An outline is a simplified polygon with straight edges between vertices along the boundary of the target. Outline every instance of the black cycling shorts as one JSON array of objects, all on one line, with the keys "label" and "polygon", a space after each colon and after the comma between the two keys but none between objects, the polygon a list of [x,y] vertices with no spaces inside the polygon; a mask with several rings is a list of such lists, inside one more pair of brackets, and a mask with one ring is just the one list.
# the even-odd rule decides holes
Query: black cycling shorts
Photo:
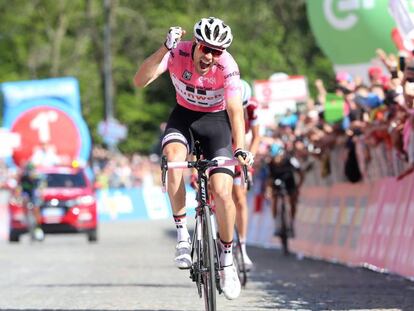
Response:
[{"label": "black cycling shorts", "polygon": [[[233,159],[232,142],[232,136],[230,122],[226,111],[213,112],[201,112],[190,110],[180,105],[176,105],[169,117],[162,141],[162,148],[172,142],[178,142],[184,144],[187,148],[188,152],[191,153],[194,141],[198,140],[201,145],[202,152],[205,158],[210,160],[220,158]],[[232,176],[234,169],[227,167],[213,169],[210,174],[220,172],[226,173]]]},{"label": "black cycling shorts", "polygon": [[[295,180],[293,176],[288,176],[290,177],[284,177],[283,180],[285,182],[286,190],[289,195],[292,195],[296,193],[297,191],[297,186]],[[278,190],[278,188],[274,183],[272,186],[274,194],[277,194]],[[281,179],[283,179],[279,177],[279,176],[277,177]],[[276,178],[272,179],[275,180]]]}]

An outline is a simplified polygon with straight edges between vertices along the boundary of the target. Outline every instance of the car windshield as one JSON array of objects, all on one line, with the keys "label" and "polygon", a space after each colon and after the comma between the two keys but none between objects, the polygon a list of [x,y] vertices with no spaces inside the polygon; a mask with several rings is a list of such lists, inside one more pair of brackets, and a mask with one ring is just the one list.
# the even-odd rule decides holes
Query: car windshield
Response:
[{"label": "car windshield", "polygon": [[46,186],[50,188],[82,188],[86,187],[86,182],[84,177],[82,173],[80,172],[76,174],[51,173],[49,173],[45,176]]}]

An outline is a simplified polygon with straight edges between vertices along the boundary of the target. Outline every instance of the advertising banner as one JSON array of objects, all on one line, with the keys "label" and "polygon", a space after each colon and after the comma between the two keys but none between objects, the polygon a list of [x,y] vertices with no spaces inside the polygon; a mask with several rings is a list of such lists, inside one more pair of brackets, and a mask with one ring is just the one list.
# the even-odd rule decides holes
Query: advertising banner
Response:
[{"label": "advertising banner", "polygon": [[399,36],[401,37],[404,49],[411,52],[414,48],[413,40],[414,38],[414,9],[413,2],[408,0],[389,0],[389,6],[390,12],[394,19],[396,23],[398,30]]},{"label": "advertising banner", "polygon": [[319,45],[323,51],[335,65],[357,64],[368,63],[374,58],[376,49],[381,48],[387,52],[395,52],[395,48],[391,38],[391,32],[393,27],[395,27],[395,23],[389,12],[388,5],[388,1],[358,0],[319,0],[321,1],[307,0],[307,15],[313,32]]},{"label": "advertising banner", "polygon": [[339,96],[335,94],[329,93],[326,96],[326,101],[324,107],[324,118],[327,122],[332,124],[341,120],[344,116],[344,100],[343,96]]},{"label": "advertising banner", "polygon": [[10,194],[8,190],[6,190],[0,189],[0,241],[8,239],[9,223],[8,202],[8,201]]},{"label": "advertising banner", "polygon": [[[339,262],[353,266],[359,265],[369,267],[376,270],[396,273],[414,279],[414,175],[410,175],[398,182],[395,177],[390,177],[371,183],[364,183],[352,184],[346,183],[336,184],[329,187],[307,187],[301,190],[301,193],[296,220],[295,238],[290,240],[289,244],[292,251],[302,255],[334,262]],[[270,246],[279,247],[279,239],[271,237],[268,224],[264,221],[268,215],[255,215],[261,221],[250,223],[249,228],[248,242],[251,243],[250,237],[255,237],[254,244]]]},{"label": "advertising banner", "polygon": [[398,262],[397,256],[398,252],[402,250],[401,247],[410,247],[410,241],[412,237],[407,241],[404,241],[403,231],[405,227],[409,227],[414,225],[409,220],[406,222],[409,209],[410,197],[413,195],[412,190],[414,186],[412,176],[408,176],[410,177],[394,183],[390,191],[397,193],[393,207],[394,221],[390,234],[387,250],[385,254],[385,262],[384,264],[387,270],[394,271],[402,264]]},{"label": "advertising banner", "polygon": [[43,158],[50,160],[46,163],[36,163],[40,165],[66,163],[75,160],[80,160],[86,163],[89,158],[91,147],[91,139],[88,127],[82,116],[78,82],[75,78],[67,77],[42,80],[11,82],[1,83],[1,89],[4,100],[4,114],[3,118],[4,126],[11,132],[20,136],[20,145],[13,152],[13,162],[19,166],[32,159],[35,154],[42,154]]},{"label": "advertising banner", "polygon": [[[142,187],[113,189],[103,189],[97,191],[97,199],[99,219],[101,221],[134,220],[144,220],[167,219],[172,217],[171,208],[167,194],[162,191],[161,187],[154,185],[143,185]],[[187,215],[195,215],[195,208],[197,204],[195,200],[195,190],[186,185],[186,197]]]},{"label": "advertising banner", "polygon": [[308,96],[308,91],[306,78],[302,76],[290,76],[285,79],[265,80],[258,80],[254,81],[254,92],[255,96],[259,103],[264,104],[273,105],[277,105],[278,102],[290,100],[297,101],[306,101]]}]

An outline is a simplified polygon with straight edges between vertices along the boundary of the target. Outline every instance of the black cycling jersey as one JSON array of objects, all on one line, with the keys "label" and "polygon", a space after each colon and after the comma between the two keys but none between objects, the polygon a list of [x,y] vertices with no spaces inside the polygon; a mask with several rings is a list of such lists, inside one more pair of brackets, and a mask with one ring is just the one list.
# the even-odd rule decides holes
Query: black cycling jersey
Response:
[{"label": "black cycling jersey", "polygon": [[28,195],[31,200],[34,198],[34,194],[36,187],[37,189],[38,180],[34,177],[30,175],[26,174],[25,174],[21,176],[20,183],[22,188],[22,192]]},{"label": "black cycling jersey", "polygon": [[283,180],[286,186],[286,189],[290,195],[291,194],[296,191],[297,187],[294,175],[295,171],[299,171],[300,169],[299,162],[294,158],[286,157],[281,160],[281,162],[277,163],[275,161],[271,161],[268,166],[269,170],[269,176],[273,182],[272,183],[273,190],[277,190],[277,186],[274,184],[274,180],[279,179]]},{"label": "black cycling jersey", "polygon": [[[229,118],[226,111],[212,112],[201,112],[190,110],[180,105],[176,105],[169,118],[162,141],[162,148],[172,142],[179,142],[187,146],[189,153],[192,149],[193,141],[198,140],[201,144],[203,154],[206,159],[213,159],[218,157],[233,158],[232,145],[232,136]],[[233,176],[233,170],[226,168],[216,168],[211,170],[215,172],[224,172]]]}]

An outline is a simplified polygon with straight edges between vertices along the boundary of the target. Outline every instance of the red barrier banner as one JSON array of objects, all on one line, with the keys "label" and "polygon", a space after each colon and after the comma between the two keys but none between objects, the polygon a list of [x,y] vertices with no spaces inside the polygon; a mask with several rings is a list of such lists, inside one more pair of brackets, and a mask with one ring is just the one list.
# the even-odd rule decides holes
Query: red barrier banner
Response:
[{"label": "red barrier banner", "polygon": [[[383,179],[373,183],[357,184],[337,184],[330,187],[310,187],[302,190],[296,219],[296,237],[290,242],[291,250],[304,255],[352,265],[366,265],[374,267],[380,270],[394,272],[404,276],[414,278],[414,174],[398,181],[393,177]],[[259,228],[257,234],[260,240],[273,245],[279,244],[279,240],[272,237],[269,241],[268,236],[269,224],[266,220],[270,213],[262,211]]]},{"label": "red barrier banner", "polygon": [[321,224],[323,211],[326,204],[327,193],[328,189],[320,187],[309,187],[302,190],[296,219],[296,238],[291,241],[291,248],[306,255],[320,257],[319,250],[315,247],[319,242],[322,237]]},{"label": "red barrier banner", "polygon": [[396,198],[393,211],[395,216],[395,219],[387,247],[387,251],[385,255],[385,268],[390,271],[397,271],[402,264],[397,258],[397,253],[406,251],[405,248],[410,249],[410,245],[413,235],[408,239],[404,237],[403,232],[404,229],[414,225],[413,220],[408,215],[411,198],[414,194],[413,192],[414,180],[413,176],[410,176],[410,178],[406,178],[400,181],[394,182],[393,190],[398,192]]},{"label": "red barrier banner", "polygon": [[315,255],[319,257],[336,261],[338,259],[333,257],[336,247],[335,242],[334,244],[337,229],[341,206],[342,199],[339,187],[332,187],[326,195],[326,202],[323,207],[321,222],[319,228],[319,235],[318,242],[315,248],[316,253]]},{"label": "red barrier banner", "polygon": [[[406,189],[406,191],[402,196],[397,207],[400,211],[400,217],[399,218],[400,222],[396,223],[394,235],[395,239],[390,243],[397,244],[396,256],[391,258],[387,262],[387,267],[392,271],[409,277],[414,278],[414,188],[414,175],[411,175],[396,184],[400,187]],[[390,244],[390,248],[395,246]],[[405,204],[405,210],[403,209]]]},{"label": "red barrier banner", "polygon": [[373,183],[368,201],[362,223],[360,235],[358,243],[357,252],[357,261],[361,263],[367,263],[371,255],[372,249],[372,245],[375,235],[375,231],[378,223],[377,219],[381,212],[382,208],[382,204],[377,203],[382,202],[385,194],[386,190],[385,184],[379,181]]},{"label": "red barrier banner", "polygon": [[363,215],[364,215],[370,192],[370,188],[368,184],[349,185],[345,184],[342,184],[337,186],[343,197],[343,203],[341,207],[341,213],[339,219],[337,234],[335,239],[337,247],[334,251],[334,257],[338,259],[338,261],[351,265],[355,265],[358,263],[357,254],[357,247],[362,223]]},{"label": "red barrier banner", "polygon": [[386,255],[389,250],[389,244],[396,217],[398,210],[397,204],[398,200],[403,194],[403,192],[409,190],[402,187],[397,187],[395,178],[388,178],[382,181],[383,183],[381,187],[383,190],[381,199],[377,201],[377,204],[382,207],[377,216],[377,220],[373,238],[371,241],[371,246],[369,256],[365,258],[367,262],[372,265],[381,269],[385,269],[386,265]]}]

